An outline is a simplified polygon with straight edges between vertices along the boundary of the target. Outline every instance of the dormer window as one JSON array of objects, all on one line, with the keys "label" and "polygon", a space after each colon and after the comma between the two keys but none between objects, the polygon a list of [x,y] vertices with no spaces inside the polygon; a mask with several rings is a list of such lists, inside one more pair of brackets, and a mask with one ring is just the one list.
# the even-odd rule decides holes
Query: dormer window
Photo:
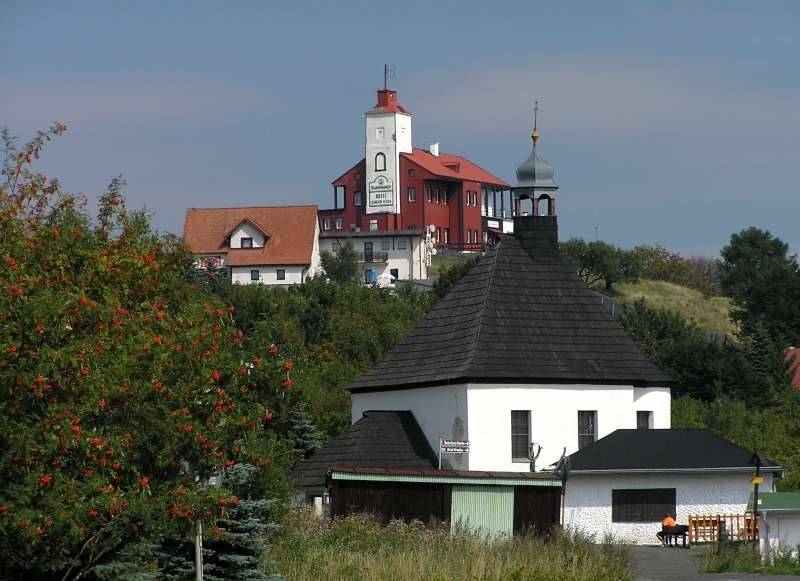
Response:
[{"label": "dormer window", "polygon": [[386,157],[384,153],[380,152],[375,155],[375,171],[386,171]]},{"label": "dormer window", "polygon": [[243,248],[253,248],[253,238],[251,237],[242,237],[240,240],[240,247]]}]

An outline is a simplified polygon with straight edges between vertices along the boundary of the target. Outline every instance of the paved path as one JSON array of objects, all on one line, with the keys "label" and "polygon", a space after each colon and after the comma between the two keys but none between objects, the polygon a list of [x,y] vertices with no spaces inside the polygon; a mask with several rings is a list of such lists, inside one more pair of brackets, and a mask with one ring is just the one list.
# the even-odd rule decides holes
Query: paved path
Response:
[{"label": "paved path", "polygon": [[663,548],[655,546],[631,546],[632,563],[637,581],[675,581],[679,580],[698,581],[798,581],[800,577],[779,575],[764,575],[737,573],[727,573],[709,574],[697,572],[697,566],[701,558],[704,549],[700,548],[687,549],[677,548]]}]

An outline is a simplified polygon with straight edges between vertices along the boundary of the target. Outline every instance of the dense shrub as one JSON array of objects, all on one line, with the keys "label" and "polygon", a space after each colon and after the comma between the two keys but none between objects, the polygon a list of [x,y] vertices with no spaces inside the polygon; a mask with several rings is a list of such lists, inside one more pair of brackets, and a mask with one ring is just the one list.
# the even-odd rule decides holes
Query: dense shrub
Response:
[{"label": "dense shrub", "polygon": [[289,514],[279,535],[275,535],[272,556],[277,562],[278,570],[290,581],[313,579],[317,581],[390,579],[400,581],[452,581],[470,579],[490,581],[623,581],[632,579],[626,550],[615,544],[597,544],[579,535],[570,533],[557,534],[548,539],[530,536],[490,541],[469,534],[451,533],[447,524],[426,526],[418,522],[406,524],[396,521],[384,526],[364,514],[331,521],[314,518],[308,510],[300,510]]}]

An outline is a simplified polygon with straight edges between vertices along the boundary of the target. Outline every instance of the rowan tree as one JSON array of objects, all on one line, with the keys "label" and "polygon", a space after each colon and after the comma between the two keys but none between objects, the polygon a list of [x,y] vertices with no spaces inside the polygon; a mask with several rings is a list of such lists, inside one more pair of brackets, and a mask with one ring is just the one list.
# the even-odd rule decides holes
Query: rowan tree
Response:
[{"label": "rowan tree", "polygon": [[88,215],[85,198],[61,193],[59,183],[33,170],[45,142],[67,129],[58,123],[19,150],[6,130],[5,184],[0,189],[0,519],[0,578],[77,579],[133,542],[191,533],[199,517],[210,534],[238,500],[227,488],[206,485],[210,476],[241,462],[263,467],[280,444],[270,426],[285,412],[291,362],[282,361],[277,347],[243,340],[245,335],[234,326],[231,310],[192,277],[192,256],[176,237],[152,233],[146,213],[126,211],[119,178],[100,199],[96,221]]}]

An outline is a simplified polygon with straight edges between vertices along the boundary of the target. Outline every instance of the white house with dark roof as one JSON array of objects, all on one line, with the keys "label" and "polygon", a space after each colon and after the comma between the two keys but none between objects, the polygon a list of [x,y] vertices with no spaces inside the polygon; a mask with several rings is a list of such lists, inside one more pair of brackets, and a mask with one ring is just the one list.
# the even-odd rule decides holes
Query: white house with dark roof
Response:
[{"label": "white house with dark roof", "polygon": [[436,448],[440,439],[470,440],[470,454],[445,458],[445,465],[456,469],[517,471],[528,470],[532,452],[539,469],[620,428],[670,428],[670,378],[643,356],[592,291],[585,286],[573,269],[559,259],[556,216],[515,217],[514,236],[502,236],[499,244],[476,265],[401,343],[391,350],[381,362],[346,387],[351,392],[353,421],[357,420],[366,409],[412,410],[432,447]]},{"label": "white house with dark roof", "polygon": [[[661,530],[661,520],[667,512],[680,524],[686,524],[690,516],[705,515],[719,519],[718,515],[744,515],[753,489],[752,479],[755,469],[752,452],[703,429],[671,429],[667,430],[619,430],[570,456],[564,500],[564,524],[602,539],[608,534],[623,542],[638,544],[656,543],[656,533]],[[760,469],[764,481],[760,486],[762,491],[772,492],[775,482],[782,474],[782,467],[768,460]],[[728,531],[729,535],[735,538],[738,531]]]}]

